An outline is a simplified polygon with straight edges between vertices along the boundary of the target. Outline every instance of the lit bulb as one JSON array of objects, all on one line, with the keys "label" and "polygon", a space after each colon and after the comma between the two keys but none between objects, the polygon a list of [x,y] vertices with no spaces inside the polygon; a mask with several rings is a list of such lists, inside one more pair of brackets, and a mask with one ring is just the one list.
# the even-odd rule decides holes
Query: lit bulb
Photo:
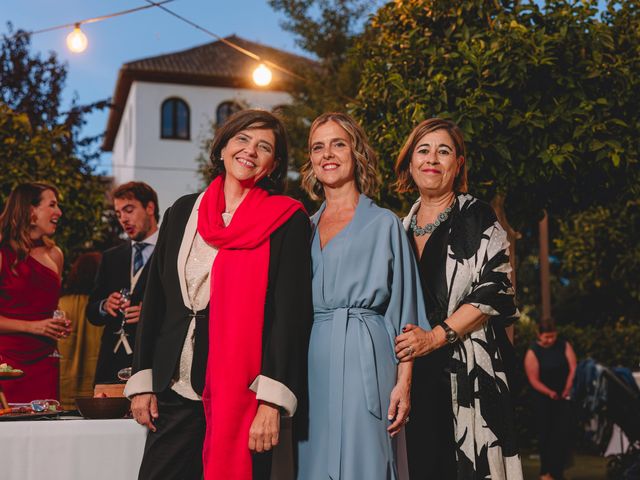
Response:
[{"label": "lit bulb", "polygon": [[77,53],[81,53],[87,48],[88,42],[86,35],[80,30],[80,25],[76,24],[73,31],[67,36],[66,41],[68,47],[72,52]]},{"label": "lit bulb", "polygon": [[272,79],[272,72],[268,67],[261,63],[253,72],[253,79],[257,86],[264,86],[269,85]]}]

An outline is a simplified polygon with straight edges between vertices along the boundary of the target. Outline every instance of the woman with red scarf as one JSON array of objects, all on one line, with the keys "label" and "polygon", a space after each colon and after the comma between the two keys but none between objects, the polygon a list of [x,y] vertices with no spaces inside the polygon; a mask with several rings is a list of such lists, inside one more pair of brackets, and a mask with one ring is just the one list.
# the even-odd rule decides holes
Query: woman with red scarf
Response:
[{"label": "woman with red scarf", "polygon": [[[150,429],[139,479],[200,479],[214,479],[237,480],[268,479],[277,462],[271,460],[273,447],[294,445],[292,439],[281,438],[280,417],[290,417],[305,404],[306,362],[312,315],[310,280],[310,223],[301,203],[282,195],[286,178],[288,154],[284,127],[276,117],[266,111],[246,110],[233,115],[216,133],[211,152],[214,179],[205,192],[182,197],[165,213],[151,266],[134,356],[133,373],[124,393],[132,399],[132,411],[136,420]],[[293,433],[299,429],[294,418]],[[283,466],[291,472],[294,466]]]}]

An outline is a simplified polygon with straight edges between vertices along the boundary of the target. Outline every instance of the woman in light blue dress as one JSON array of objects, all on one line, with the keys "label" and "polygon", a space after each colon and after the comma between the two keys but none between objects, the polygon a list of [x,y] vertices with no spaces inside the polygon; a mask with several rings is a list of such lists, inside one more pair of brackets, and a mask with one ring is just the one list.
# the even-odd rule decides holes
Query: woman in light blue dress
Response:
[{"label": "woman in light blue dress", "polygon": [[408,238],[398,218],[390,211],[379,207],[365,195],[374,193],[377,183],[376,158],[360,126],[346,114],[328,113],[317,118],[311,127],[309,141],[310,161],[303,170],[303,185],[312,196],[326,199],[312,219],[314,230],[312,243],[314,319],[309,350],[309,437],[299,444],[298,480],[391,480],[406,478],[406,453],[396,445],[404,435],[403,427],[408,418],[410,403],[411,365],[397,364],[393,341],[406,323],[428,327],[417,268]]}]

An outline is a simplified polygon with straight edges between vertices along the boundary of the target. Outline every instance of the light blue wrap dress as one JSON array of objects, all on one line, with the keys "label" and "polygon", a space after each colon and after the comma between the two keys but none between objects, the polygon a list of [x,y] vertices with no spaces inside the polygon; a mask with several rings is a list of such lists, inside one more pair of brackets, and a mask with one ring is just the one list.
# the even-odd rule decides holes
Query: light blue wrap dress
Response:
[{"label": "light blue wrap dress", "polygon": [[398,480],[398,462],[407,460],[397,458],[397,438],[390,438],[387,428],[391,423],[387,417],[391,392],[396,382],[397,364],[394,349],[394,340],[406,323],[413,323],[428,329],[419,275],[410,242],[398,218],[390,211],[379,207],[362,194],[351,222],[321,249],[317,225],[326,204],[311,218],[314,228],[312,246],[314,319],[309,350],[309,438],[299,443],[299,480]]}]

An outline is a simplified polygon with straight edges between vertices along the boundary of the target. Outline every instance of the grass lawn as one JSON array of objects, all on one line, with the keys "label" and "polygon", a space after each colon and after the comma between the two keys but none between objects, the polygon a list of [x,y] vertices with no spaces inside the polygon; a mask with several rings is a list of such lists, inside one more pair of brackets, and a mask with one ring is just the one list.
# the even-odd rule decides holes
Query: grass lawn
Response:
[{"label": "grass lawn", "polygon": [[[606,479],[606,459],[598,456],[579,454],[575,453],[573,457],[573,463],[571,467],[565,471],[565,478],[568,480],[602,480]],[[522,452],[522,460],[525,480],[535,480],[539,479],[539,457],[530,452]]]}]

